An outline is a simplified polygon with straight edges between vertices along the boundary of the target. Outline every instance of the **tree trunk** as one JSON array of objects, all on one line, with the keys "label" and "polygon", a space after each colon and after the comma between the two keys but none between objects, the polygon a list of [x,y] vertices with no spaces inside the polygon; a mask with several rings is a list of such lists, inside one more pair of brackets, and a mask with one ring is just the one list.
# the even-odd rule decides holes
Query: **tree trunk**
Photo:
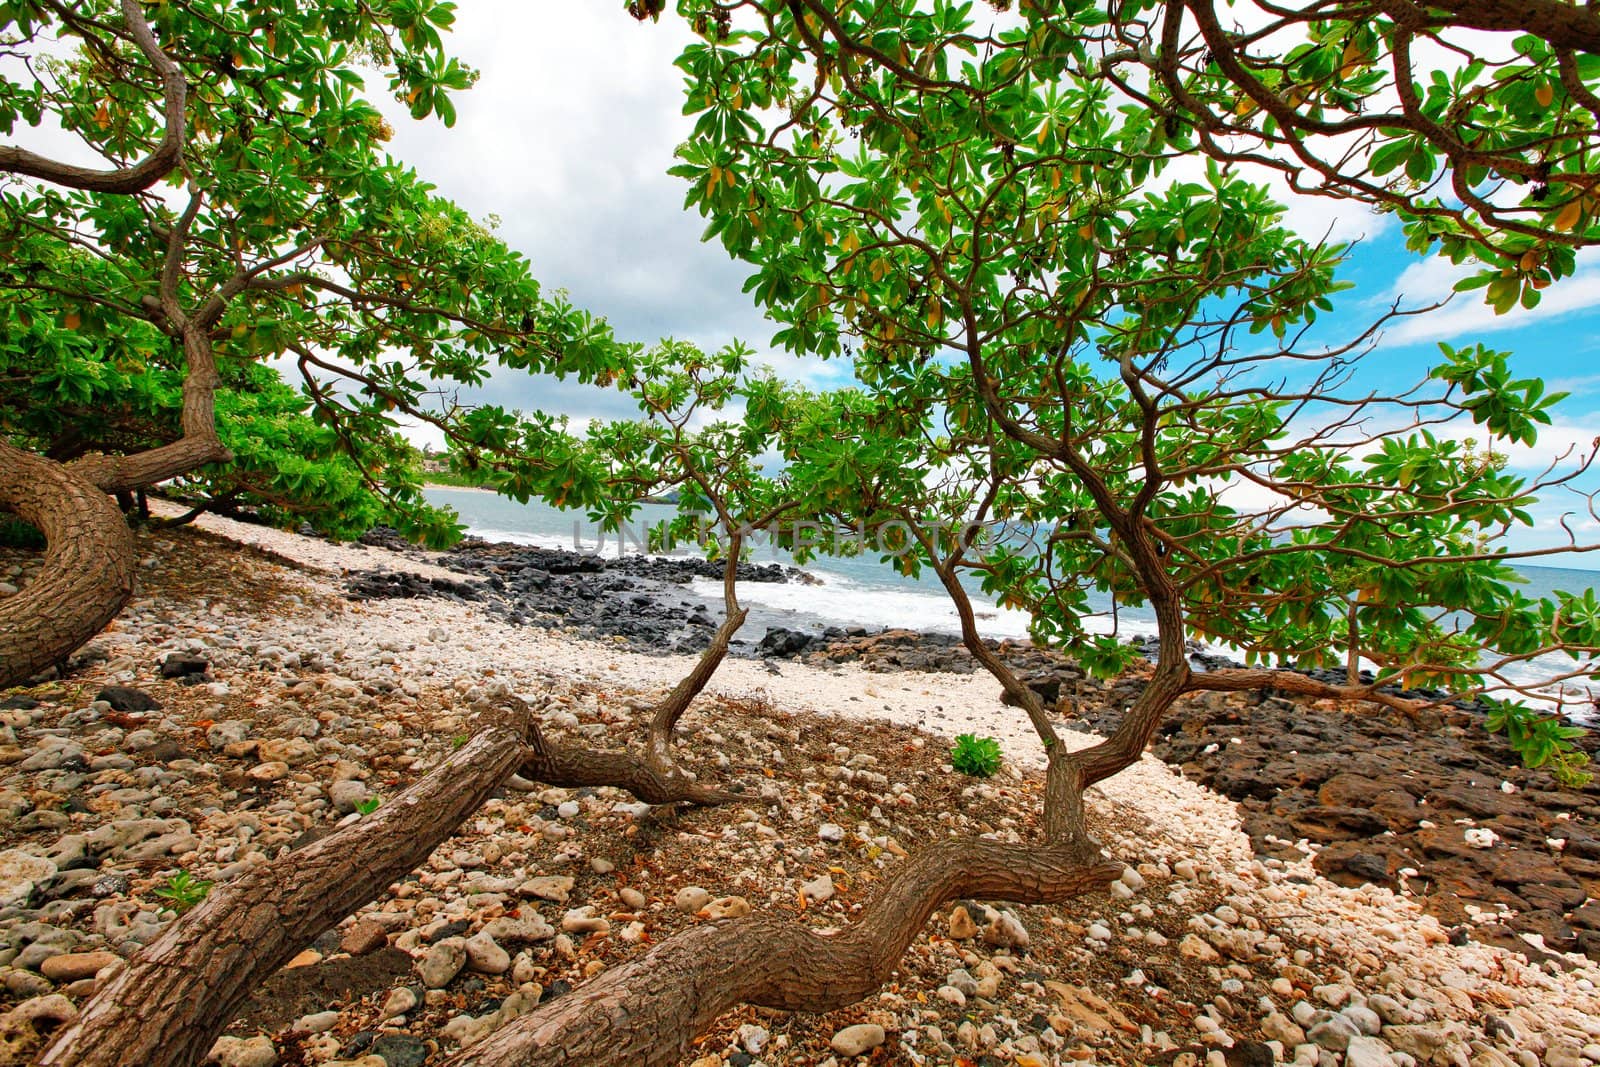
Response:
[{"label": "tree trunk", "polygon": [[838,933],[822,933],[794,921],[755,917],[700,926],[673,937],[640,959],[609,971],[506,1027],[446,1062],[448,1067],[599,1067],[625,1063],[633,1067],[663,1067],[678,1062],[694,1040],[722,1014],[740,1003],[791,1011],[824,1012],[847,1006],[873,993],[887,979],[935,909],[953,898],[972,897],[1027,903],[1055,903],[1104,887],[1123,871],[1120,863],[1085,864],[1061,849],[966,838],[935,843],[905,862],[853,926]]},{"label": "tree trunk", "polygon": [[710,645],[703,651],[695,666],[653,710],[648,737],[648,759],[657,770],[668,771],[672,765],[670,750],[677,724],[693,700],[705,687],[727,655],[731,641],[747,617],[747,612],[741,608],[727,617],[717,630]]},{"label": "tree trunk", "polygon": [[748,617],[748,611],[740,606],[737,596],[737,570],[742,551],[743,536],[735,529],[730,535],[724,566],[723,583],[725,617],[694,667],[653,710],[647,739],[647,757],[652,768],[663,775],[675,773],[670,750],[678,723],[695,697],[701,693],[726,657],[731,642]]},{"label": "tree trunk", "polygon": [[624,751],[608,751],[548,746],[535,729],[532,752],[519,774],[524,778],[563,788],[611,786],[626,789],[640,800],[653,805],[679,803],[711,805],[744,799],[743,795],[703,785],[675,766],[658,767],[648,758]]},{"label": "tree trunk", "polygon": [[122,513],[104,491],[66,466],[0,442],[0,505],[41,531],[48,545],[40,573],[17,594],[0,600],[0,689],[16,685],[65,658],[102,629],[123,608],[132,593],[136,560],[134,540]]},{"label": "tree trunk", "polygon": [[259,867],[216,889],[190,913],[175,922],[94,995],[77,1018],[64,1027],[39,1060],[39,1067],[192,1067],[202,1062],[216,1039],[251,992],[321,934],[384,891],[390,883],[416,867],[518,767],[526,757],[527,710],[520,706],[481,717],[478,735],[412,787],[344,829]]}]

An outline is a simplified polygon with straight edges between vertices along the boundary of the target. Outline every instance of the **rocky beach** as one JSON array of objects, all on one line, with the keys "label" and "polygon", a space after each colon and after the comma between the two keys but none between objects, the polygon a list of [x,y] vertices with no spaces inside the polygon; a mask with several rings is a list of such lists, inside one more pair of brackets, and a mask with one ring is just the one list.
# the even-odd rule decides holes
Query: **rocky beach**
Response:
[{"label": "rocky beach", "polygon": [[[877,995],[824,1016],[741,1009],[723,1017],[684,1064],[1107,1064],[1573,1066],[1600,1062],[1600,789],[1567,790],[1517,764],[1468,709],[1448,708],[1417,724],[1374,711],[1257,692],[1185,700],[1141,763],[1090,791],[1096,834],[1126,871],[1110,890],[1063,906],[994,908],[970,901],[942,910]],[[689,670],[719,615],[685,583],[719,570],[691,560],[608,559],[480,542],[430,554],[379,535],[345,546],[208,516],[191,528],[140,534],[140,587],[132,605],[55,680],[9,695],[0,718],[0,1062],[22,1063],[129,957],[217,884],[374,810],[463,743],[474,711],[512,698],[532,705],[545,732],[615,749],[637,743],[650,705]],[[715,808],[653,808],[614,788],[564,790],[514,780],[415,872],[306,950],[259,990],[212,1054],[223,1067],[311,1064],[408,1067],[430,1064],[687,927],[745,913],[783,916],[822,928],[843,926],[911,849],[956,832],[1025,840],[1036,815],[1043,753],[1021,716],[951,640],[906,632],[760,630],[748,633],[686,717],[678,760],[747,799]],[[1140,675],[1103,686],[1057,658],[1014,644],[1001,647],[1066,717],[1075,745],[1114,725]],[[969,731],[998,738],[1006,763],[994,779],[972,780],[948,767],[951,737]],[[25,584],[30,559],[0,556],[0,579]],[[770,564],[740,574],[748,582],[798,580]]]}]

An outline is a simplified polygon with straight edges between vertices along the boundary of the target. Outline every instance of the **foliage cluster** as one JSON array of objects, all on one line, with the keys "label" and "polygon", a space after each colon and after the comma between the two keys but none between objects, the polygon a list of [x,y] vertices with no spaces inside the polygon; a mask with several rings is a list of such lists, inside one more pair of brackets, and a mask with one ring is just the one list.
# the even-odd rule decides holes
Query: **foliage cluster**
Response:
[{"label": "foliage cluster", "polygon": [[951,766],[958,772],[973,777],[991,777],[999,770],[1001,759],[1001,751],[998,741],[991,737],[978,737],[970,732],[958,736],[950,751]]}]

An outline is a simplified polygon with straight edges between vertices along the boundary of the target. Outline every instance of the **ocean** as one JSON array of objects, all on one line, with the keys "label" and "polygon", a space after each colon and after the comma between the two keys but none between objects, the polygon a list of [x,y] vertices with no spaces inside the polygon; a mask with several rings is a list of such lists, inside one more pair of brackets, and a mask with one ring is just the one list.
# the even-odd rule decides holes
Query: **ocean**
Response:
[{"label": "ocean", "polygon": [[[740,601],[753,610],[749,627],[758,639],[763,625],[815,630],[827,626],[910,629],[955,634],[960,632],[955,609],[934,577],[907,578],[884,565],[874,551],[857,556],[821,556],[803,565],[814,583],[742,583]],[[643,529],[676,513],[672,505],[644,505],[628,531],[606,535],[582,513],[559,510],[535,501],[525,505],[480,490],[431,487],[425,491],[430,502],[455,509],[468,532],[488,540],[594,552],[609,556],[643,551]],[[1560,590],[1577,593],[1600,586],[1600,571],[1519,565],[1526,595],[1536,598]],[[999,606],[970,580],[967,585],[983,635],[995,639],[1027,637],[1028,614]],[[1111,599],[1102,596],[1090,605],[1101,614],[1088,621],[1092,629],[1132,638],[1151,636],[1156,632],[1154,617],[1146,608],[1119,607],[1113,622]],[[1520,682],[1537,682],[1579,666],[1567,656],[1550,656],[1519,667],[1513,676]],[[759,538],[750,557],[751,562],[795,565],[790,554]],[[720,583],[697,579],[692,591],[718,608],[721,602]],[[691,547],[673,554],[695,555]],[[1595,689],[1600,683],[1591,677],[1587,684]]]}]

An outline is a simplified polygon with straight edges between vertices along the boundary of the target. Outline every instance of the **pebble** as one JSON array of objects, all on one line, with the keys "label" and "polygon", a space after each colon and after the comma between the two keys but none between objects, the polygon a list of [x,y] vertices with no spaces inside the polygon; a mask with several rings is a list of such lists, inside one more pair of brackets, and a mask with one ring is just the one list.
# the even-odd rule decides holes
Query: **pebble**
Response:
[{"label": "pebble", "polygon": [[362,919],[353,924],[342,936],[339,945],[340,950],[353,956],[364,956],[386,946],[388,942],[388,935],[383,926],[370,919]]},{"label": "pebble", "polygon": [[758,1025],[746,1023],[741,1025],[737,1030],[736,1037],[740,1048],[751,1055],[759,1055],[765,1047],[770,1037],[769,1031]]},{"label": "pebble", "polygon": [[448,985],[460,972],[468,961],[464,938],[450,937],[431,945],[416,967],[427,989],[438,989]]},{"label": "pebble", "polygon": [[1012,948],[1026,948],[1030,940],[1030,935],[1020,919],[1010,910],[1001,910],[983,927],[983,938],[986,943],[999,947]]},{"label": "pebble", "polygon": [[707,905],[712,898],[708,891],[698,886],[689,886],[681,889],[674,895],[674,906],[680,911],[690,914],[696,914]]},{"label": "pebble", "polygon": [[68,983],[95,976],[101,969],[121,962],[121,958],[114,953],[105,951],[67,953],[44,960],[40,967],[41,974],[55,983]]},{"label": "pebble", "polygon": [[0,852],[0,908],[26,900],[32,894],[35,884],[56,874],[57,865],[51,860],[15,849]]},{"label": "pebble", "polygon": [[566,903],[575,885],[575,880],[569,876],[543,876],[531,879],[521,885],[518,889],[519,894],[562,904]]},{"label": "pebble", "polygon": [[464,947],[470,969],[479,973],[494,975],[504,974],[511,966],[511,956],[484,930],[465,940]]},{"label": "pebble", "polygon": [[346,780],[333,783],[328,790],[329,799],[338,813],[347,814],[358,810],[362,804],[370,799],[370,792],[365,783],[355,780]]},{"label": "pebble", "polygon": [[278,781],[286,777],[289,772],[289,765],[282,761],[269,761],[254,766],[246,773],[252,780],[261,783],[269,783]]},{"label": "pebble", "polygon": [[339,1023],[340,1013],[336,1010],[329,1010],[305,1015],[291,1025],[292,1030],[314,1034],[323,1033],[333,1029]]},{"label": "pebble", "polygon": [[607,919],[595,915],[593,905],[587,905],[580,908],[569,910],[562,916],[561,929],[568,933],[608,933],[611,925]]},{"label": "pebble", "polygon": [[846,1027],[837,1032],[830,1041],[830,1046],[835,1052],[848,1057],[860,1056],[882,1045],[886,1040],[886,1032],[882,1025],[871,1023],[864,1023]]},{"label": "pebble", "polygon": [[258,1036],[244,1039],[224,1036],[216,1040],[210,1052],[210,1057],[221,1067],[274,1067],[278,1062],[278,1055],[271,1039],[265,1036]]},{"label": "pebble", "polygon": [[743,896],[728,896],[711,901],[698,913],[704,918],[711,920],[744,918],[751,914],[751,905]]},{"label": "pebble", "polygon": [[1366,1035],[1356,1035],[1349,1039],[1345,1052],[1344,1067],[1396,1067],[1396,1062],[1388,1046],[1374,1037]]},{"label": "pebble", "polygon": [[807,900],[812,903],[822,903],[832,898],[835,893],[835,887],[830,874],[825,871],[823,874],[812,880],[803,884],[801,890]]},{"label": "pebble", "polygon": [[1341,1053],[1347,1048],[1352,1038],[1360,1036],[1360,1031],[1354,1022],[1341,1015],[1333,1015],[1314,1024],[1307,1032],[1309,1040],[1324,1049]]},{"label": "pebble", "polygon": [[411,988],[403,986],[393,989],[385,1000],[382,1010],[382,1017],[386,1019],[405,1014],[414,1009],[419,1002],[418,996]]}]

